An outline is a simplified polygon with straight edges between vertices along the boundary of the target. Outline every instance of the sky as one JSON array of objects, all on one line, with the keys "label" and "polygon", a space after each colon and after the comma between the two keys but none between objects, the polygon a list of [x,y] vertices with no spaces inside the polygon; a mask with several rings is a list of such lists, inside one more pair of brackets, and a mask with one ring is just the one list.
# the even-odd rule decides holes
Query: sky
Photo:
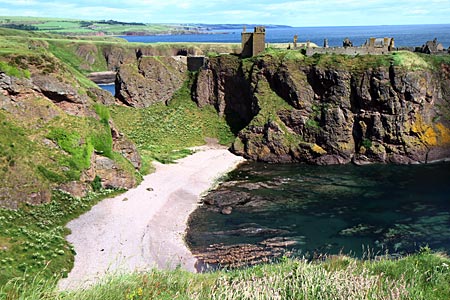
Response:
[{"label": "sky", "polygon": [[193,23],[216,24],[259,24],[264,25],[273,24],[303,27],[310,26],[337,26],[427,24],[450,24],[450,0],[311,0],[290,1],[286,0],[264,0],[260,1],[250,0],[135,0],[122,1],[114,0],[103,1],[95,0],[67,0],[63,1],[45,0],[0,0],[0,16],[32,16],[69,18],[91,20],[114,20],[126,22],[161,23]]}]

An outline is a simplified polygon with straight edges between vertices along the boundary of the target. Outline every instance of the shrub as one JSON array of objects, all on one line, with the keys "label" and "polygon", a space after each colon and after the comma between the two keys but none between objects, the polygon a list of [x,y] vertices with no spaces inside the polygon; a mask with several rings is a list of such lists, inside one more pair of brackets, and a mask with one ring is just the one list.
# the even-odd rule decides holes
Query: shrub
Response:
[{"label": "shrub", "polygon": [[101,179],[97,174],[94,179],[91,183],[91,186],[95,192],[99,191],[103,188],[102,187]]}]

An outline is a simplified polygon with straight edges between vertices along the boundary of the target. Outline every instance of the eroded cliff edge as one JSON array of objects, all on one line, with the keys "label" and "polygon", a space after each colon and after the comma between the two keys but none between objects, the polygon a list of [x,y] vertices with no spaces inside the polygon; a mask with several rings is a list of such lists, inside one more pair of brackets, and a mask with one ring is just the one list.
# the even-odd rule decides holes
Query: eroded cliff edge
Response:
[{"label": "eroded cliff edge", "polygon": [[229,55],[210,58],[206,67],[199,71],[192,95],[199,106],[212,105],[229,120],[238,137],[231,148],[234,152],[252,160],[268,162],[306,162],[320,164],[335,164],[353,162],[362,164],[369,162],[396,163],[428,162],[450,157],[450,125],[449,121],[450,93],[450,66],[445,58],[427,57],[409,53],[398,53],[387,56],[348,57],[332,55],[325,55],[308,58],[287,52],[283,54],[269,54],[245,60]]},{"label": "eroded cliff edge", "polygon": [[85,197],[90,191],[102,188],[127,189],[135,186],[141,180],[138,171],[141,166],[141,158],[134,143],[127,138],[119,131],[110,117],[108,108],[100,103],[100,99],[106,103],[115,101],[113,97],[86,81],[66,65],[43,49],[35,53],[2,55],[0,73],[0,176],[2,183],[0,189],[0,207],[17,208],[23,203],[38,204],[50,202],[53,189],[61,190],[77,197]]}]

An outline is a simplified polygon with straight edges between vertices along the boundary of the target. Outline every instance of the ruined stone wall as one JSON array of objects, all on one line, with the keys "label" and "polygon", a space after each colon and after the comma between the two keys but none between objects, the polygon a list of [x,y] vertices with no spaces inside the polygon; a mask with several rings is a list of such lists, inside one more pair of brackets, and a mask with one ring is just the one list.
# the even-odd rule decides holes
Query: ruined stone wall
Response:
[{"label": "ruined stone wall", "polygon": [[391,52],[384,48],[373,48],[353,47],[331,47],[327,48],[306,48],[306,54],[307,56],[311,56],[315,54],[332,54],[355,55],[369,55],[367,54],[376,55],[380,55],[390,53],[388,52]]}]

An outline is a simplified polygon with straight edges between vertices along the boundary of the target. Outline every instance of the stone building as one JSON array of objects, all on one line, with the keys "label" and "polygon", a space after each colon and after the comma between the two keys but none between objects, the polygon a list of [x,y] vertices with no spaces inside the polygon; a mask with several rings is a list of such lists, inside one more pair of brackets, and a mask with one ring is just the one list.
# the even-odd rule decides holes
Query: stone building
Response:
[{"label": "stone building", "polygon": [[439,44],[436,38],[432,41],[427,41],[422,47],[418,47],[415,52],[419,52],[429,54],[436,54],[445,53],[445,50],[442,44],[440,42]]},{"label": "stone building", "polygon": [[242,49],[241,56],[242,58],[251,57],[257,55],[265,50],[265,26],[258,26],[254,28],[254,32],[246,32],[245,26],[241,35],[241,39]]}]

